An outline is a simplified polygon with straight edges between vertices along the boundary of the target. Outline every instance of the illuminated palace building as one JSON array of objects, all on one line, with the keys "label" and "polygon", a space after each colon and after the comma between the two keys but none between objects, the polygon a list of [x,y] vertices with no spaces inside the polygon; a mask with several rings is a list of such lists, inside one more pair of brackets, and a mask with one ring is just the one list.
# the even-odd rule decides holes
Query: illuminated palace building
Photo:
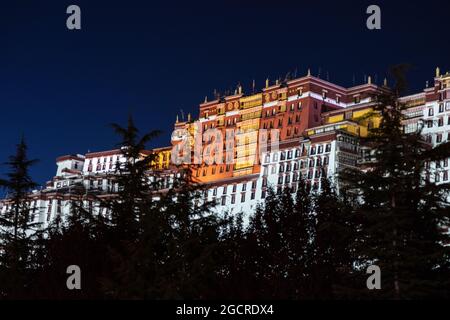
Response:
[{"label": "illuminated palace building", "polygon": [[[342,87],[314,76],[309,73],[305,76],[295,79],[271,83],[267,80],[264,88],[260,93],[244,94],[240,86],[233,95],[218,97],[212,101],[205,100],[199,107],[198,120],[177,118],[171,146],[147,151],[143,151],[143,155],[154,153],[158,155],[154,168],[148,170],[150,179],[156,176],[165,180],[164,188],[171,188],[171,178],[178,170],[171,160],[176,152],[181,154],[183,147],[189,146],[189,152],[182,158],[195,162],[195,153],[203,154],[210,147],[208,132],[222,132],[224,149],[220,157],[223,161],[206,164],[204,160],[189,166],[195,182],[206,186],[208,199],[217,201],[216,211],[235,213],[242,212],[246,214],[252,213],[259,202],[263,201],[270,186],[278,193],[288,185],[294,192],[300,178],[320,189],[321,174],[325,173],[332,181],[338,171],[345,168],[363,165],[361,151],[358,146],[358,137],[366,136],[370,126],[379,126],[380,116],[374,116],[360,122],[361,116],[372,111],[375,95],[389,91],[386,81],[380,86],[373,83],[369,76],[367,83],[348,88]],[[56,176],[41,189],[30,194],[31,204],[35,209],[35,221],[45,224],[58,215],[66,215],[70,209],[70,201],[80,186],[89,193],[100,197],[107,196],[117,191],[114,175],[115,165],[122,157],[119,149],[92,153],[63,156],[56,159],[57,169]],[[424,123],[423,133],[433,145],[450,140],[450,73],[441,74],[437,67],[433,85],[426,85],[422,92],[401,98],[408,107],[404,125],[406,132],[417,130],[419,123]],[[448,181],[449,169],[448,159],[435,166],[435,174],[431,178],[437,183]],[[0,202],[0,210],[8,210],[8,199]],[[263,138],[269,147],[261,148]],[[224,140],[230,132],[234,132],[232,138]],[[96,208],[99,214],[104,214],[101,208]],[[95,207],[90,201],[86,200],[88,205]]]}]

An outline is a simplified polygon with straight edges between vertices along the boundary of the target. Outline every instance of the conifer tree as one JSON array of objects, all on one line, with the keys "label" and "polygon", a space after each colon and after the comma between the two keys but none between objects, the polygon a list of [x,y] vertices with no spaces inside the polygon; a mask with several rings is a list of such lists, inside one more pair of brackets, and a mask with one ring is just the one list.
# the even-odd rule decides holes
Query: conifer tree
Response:
[{"label": "conifer tree", "polygon": [[311,284],[312,296],[319,299],[332,299],[340,297],[344,281],[352,271],[353,258],[351,254],[351,247],[354,240],[357,236],[356,231],[353,226],[351,210],[338,194],[323,170],[320,184],[322,188],[314,195],[313,208],[314,220],[312,236],[312,262],[310,267],[311,271]]},{"label": "conifer tree", "polygon": [[23,137],[17,146],[15,155],[10,156],[9,161],[5,163],[10,169],[6,179],[0,179],[0,187],[4,188],[7,192],[8,207],[5,212],[0,215],[0,295],[9,299],[20,298],[26,297],[26,293],[30,283],[31,266],[33,258],[33,239],[36,235],[38,224],[34,222],[34,212],[30,205],[28,194],[36,185],[31,178],[29,171],[31,166],[35,164],[38,160],[32,160],[28,158],[27,151],[27,146]]},{"label": "conifer tree", "polygon": [[[112,124],[112,128],[122,138],[118,145],[122,154],[122,158],[117,160],[116,165],[114,182],[116,186],[114,195],[103,199],[98,199],[100,207],[106,209],[106,214],[103,218],[104,240],[107,244],[107,254],[111,257],[110,263],[114,266],[108,274],[104,276],[101,280],[105,296],[112,298],[142,298],[142,288],[146,282],[142,281],[140,285],[136,283],[141,278],[140,266],[145,264],[148,259],[139,262],[131,257],[136,257],[135,252],[139,246],[138,242],[145,233],[145,228],[149,219],[154,218],[155,228],[159,227],[155,214],[155,204],[152,193],[159,187],[160,180],[156,176],[152,182],[147,174],[156,158],[155,154],[144,155],[146,144],[159,134],[159,131],[152,131],[141,136],[130,115],[126,128],[116,124]],[[151,255],[152,250],[146,254]],[[154,237],[159,236],[155,233]]]},{"label": "conifer tree", "polygon": [[362,291],[369,297],[380,297],[396,299],[436,297],[448,297],[449,293],[448,277],[450,256],[449,252],[450,248],[442,245],[449,242],[449,235],[442,232],[442,227],[450,224],[450,217],[448,198],[449,184],[437,184],[430,180],[439,170],[428,163],[436,163],[450,156],[450,143],[446,143],[434,148],[426,142],[420,125],[416,132],[405,133],[403,123],[406,118],[405,112],[407,108],[399,99],[406,87],[404,66],[396,66],[391,72],[397,83],[392,91],[376,97],[377,104],[374,108],[374,113],[382,116],[380,125],[370,130],[368,138],[361,138],[360,146],[371,149],[369,156],[370,164],[367,170],[349,170],[340,177],[354,193],[358,201],[358,213],[361,218],[361,237],[357,243],[358,264],[363,272],[367,266],[373,264],[377,265],[381,268],[382,289],[369,292],[364,288],[366,284],[361,284]]}]

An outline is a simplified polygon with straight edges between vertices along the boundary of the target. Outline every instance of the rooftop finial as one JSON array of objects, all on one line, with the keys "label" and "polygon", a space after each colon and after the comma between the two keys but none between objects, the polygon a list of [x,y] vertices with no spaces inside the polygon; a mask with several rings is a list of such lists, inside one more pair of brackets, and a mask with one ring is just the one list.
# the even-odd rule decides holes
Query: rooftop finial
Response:
[{"label": "rooftop finial", "polygon": [[386,88],[387,86],[387,78],[384,78],[383,84]]},{"label": "rooftop finial", "polygon": [[192,114],[188,113],[188,120],[186,121],[191,122],[191,115]]},{"label": "rooftop finial", "polygon": [[207,97],[208,96],[205,96],[204,103],[207,103],[208,102]]},{"label": "rooftop finial", "polygon": [[438,67],[436,67],[436,77],[439,77],[440,75],[440,68]]},{"label": "rooftop finial", "polygon": [[269,86],[269,78],[266,78],[265,87],[268,88]]},{"label": "rooftop finial", "polygon": [[176,123],[179,123],[179,118],[177,113],[176,119]]},{"label": "rooftop finial", "polygon": [[242,94],[242,87],[239,83],[238,88],[238,94]]},{"label": "rooftop finial", "polygon": [[309,67],[308,69],[307,76],[311,76],[311,71]]},{"label": "rooftop finial", "polygon": [[372,80],[371,76],[368,76],[368,83],[369,85],[372,84]]}]

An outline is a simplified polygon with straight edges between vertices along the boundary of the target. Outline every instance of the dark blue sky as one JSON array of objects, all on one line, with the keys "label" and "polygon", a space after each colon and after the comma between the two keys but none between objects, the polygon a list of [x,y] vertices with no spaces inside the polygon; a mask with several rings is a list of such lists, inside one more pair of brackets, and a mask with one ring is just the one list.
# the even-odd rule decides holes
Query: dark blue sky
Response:
[{"label": "dark blue sky", "polygon": [[[432,80],[437,64],[444,70],[450,70],[450,43],[448,21],[450,7],[447,1],[430,0],[416,5],[411,1],[268,1],[264,0],[190,1],[113,1],[81,0],[35,1],[13,0],[0,3],[0,100],[1,116],[0,162],[13,152],[20,135],[24,133],[28,142],[31,157],[41,159],[32,172],[36,181],[42,183],[55,174],[55,157],[65,154],[104,150],[114,147],[117,140],[108,125],[112,122],[125,122],[128,113],[132,111],[141,130],[162,129],[164,133],[153,146],[168,145],[175,116],[180,109],[197,114],[198,104],[215,89],[222,91],[235,87],[239,81],[248,87],[254,78],[258,87],[262,87],[267,76],[273,79],[297,68],[299,75],[305,73],[309,66],[315,76],[320,68],[324,79],[328,71],[330,80],[346,86],[363,81],[364,74],[370,74],[380,82],[390,65],[407,62],[414,65],[409,77],[412,89],[421,89],[427,80]],[[382,31],[369,31],[366,27],[366,7],[376,3],[382,8]],[[80,5],[82,12],[82,31],[66,30],[66,7],[71,4]]]}]

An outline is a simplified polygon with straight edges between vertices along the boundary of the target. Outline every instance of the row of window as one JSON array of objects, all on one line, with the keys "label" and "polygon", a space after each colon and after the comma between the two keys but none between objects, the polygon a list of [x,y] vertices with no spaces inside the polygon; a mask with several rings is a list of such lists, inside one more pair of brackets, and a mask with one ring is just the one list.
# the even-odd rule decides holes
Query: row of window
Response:
[{"label": "row of window", "polygon": [[308,154],[312,155],[319,154],[323,153],[323,152],[327,153],[331,151],[331,144],[326,144],[325,147],[325,151],[324,151],[324,147],[323,145],[313,146],[310,147],[310,153]]},{"label": "row of window", "polygon": [[[231,171],[232,167],[232,164],[229,164],[225,165],[220,165],[218,171],[216,166],[214,166],[212,167],[210,173],[207,171],[209,171],[207,167],[196,170],[196,177],[205,176],[210,175],[208,174],[214,175],[218,173],[220,174]],[[232,160],[228,159],[229,162],[232,162],[230,161]]]},{"label": "row of window", "polygon": [[[231,187],[231,192],[236,194],[238,186],[237,184],[233,184]],[[247,189],[247,183],[242,183],[241,186],[240,190],[241,192],[245,192]],[[255,180],[254,179],[251,183],[251,188],[252,190],[256,189],[257,185],[257,181]],[[228,186],[223,186],[222,189],[222,195],[226,195],[228,191]],[[218,188],[214,188],[213,190],[212,188],[213,197],[216,197],[218,193]]]},{"label": "row of window", "polygon": [[[239,195],[235,194],[231,194],[230,199],[230,203],[235,205],[237,197],[239,197]],[[246,192],[242,192],[240,195],[240,202],[243,203],[246,201]],[[225,195],[221,197],[221,205],[223,206],[227,205],[227,196]],[[250,194],[250,200],[254,200],[256,197],[256,191],[252,191]],[[213,202],[214,201],[217,199],[213,198]]]},{"label": "row of window", "polygon": [[[438,113],[441,113],[445,111],[450,111],[450,101],[447,101],[445,104],[445,109],[444,107],[444,103],[440,103],[438,107]],[[434,114],[434,108],[432,107],[428,109],[428,116],[433,116]]]},{"label": "row of window", "polygon": [[[278,162],[278,160],[282,161],[300,157],[301,156],[303,152],[299,149],[295,149],[295,151],[293,150],[286,151],[282,151],[279,153],[273,153],[272,158],[272,162]],[[327,144],[325,145],[311,146],[310,149],[310,155],[314,155],[318,154],[327,153],[331,151],[331,144]],[[269,163],[271,159],[271,155],[266,153],[264,163]],[[305,147],[303,146],[303,151]]]},{"label": "row of window", "polygon": [[[436,139],[433,139],[433,135],[430,134],[426,135],[426,141],[429,143],[434,143],[432,142],[439,143],[443,142],[444,134],[442,133],[437,133],[439,134],[435,134]],[[447,134],[447,141],[450,141],[450,132],[448,133]]]},{"label": "row of window", "polygon": [[[302,177],[306,179],[318,179],[322,177],[322,170],[318,169],[316,170],[310,170],[306,173],[303,176],[301,173],[299,174],[295,172],[292,176],[292,182],[296,182],[298,181],[300,177]],[[283,184],[283,183],[287,184],[291,182],[291,175],[287,175],[283,176],[281,174],[278,178],[278,184]],[[264,182],[263,185],[264,187]]]},{"label": "row of window", "polygon": [[[444,117],[441,117],[436,120],[438,121],[434,120],[426,120],[427,128],[431,128],[435,125],[439,127],[445,126],[444,125]],[[447,119],[447,125],[450,125],[450,116],[448,116]]]}]

